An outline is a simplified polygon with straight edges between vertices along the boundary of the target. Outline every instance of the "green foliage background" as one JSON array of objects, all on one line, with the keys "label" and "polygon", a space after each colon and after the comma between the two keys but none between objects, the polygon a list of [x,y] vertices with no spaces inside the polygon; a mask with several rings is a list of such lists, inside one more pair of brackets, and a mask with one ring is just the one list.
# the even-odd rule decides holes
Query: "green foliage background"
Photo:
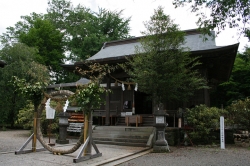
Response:
[{"label": "green foliage background", "polygon": [[246,130],[250,131],[250,99],[248,98],[240,100],[234,102],[227,108],[230,114],[230,117],[233,122],[236,129]]},{"label": "green foliage background", "polygon": [[[188,5],[190,6],[190,12],[192,12],[196,13],[198,17],[197,24],[204,32],[210,34],[210,30],[217,30],[217,34],[218,34],[226,28],[237,28],[239,33],[239,34],[243,34],[247,37],[250,38],[249,17],[250,10],[249,8],[250,4],[250,0],[194,0],[174,0],[173,3],[176,7],[182,7]],[[204,12],[207,8],[210,12]],[[210,13],[209,15],[208,17],[208,13]]]},{"label": "green foliage background", "polygon": [[[20,109],[19,113],[15,122],[16,125],[18,126],[22,126],[24,130],[25,129],[31,129],[33,128],[34,110],[34,106],[32,102],[30,101],[28,101],[28,103],[24,108]],[[48,119],[46,119],[46,110],[43,110],[41,117],[41,129],[43,134],[47,135],[48,131],[48,128],[50,123]],[[51,132],[52,134],[56,134],[58,133],[59,125],[58,127],[59,120],[57,116],[57,114],[62,110],[56,110],[55,117],[55,118],[51,120],[51,124],[50,126]],[[50,106],[55,109],[57,104],[56,102],[51,101]]]},{"label": "green foliage background", "polygon": [[[77,7],[73,7],[71,2],[66,0],[50,0],[48,3],[47,14],[38,14],[34,12],[29,15],[21,16],[21,20],[19,21],[13,26],[8,27],[6,32],[0,35],[1,48],[0,53],[0,60],[4,60],[7,64],[5,67],[0,69],[0,108],[0,125],[5,125],[9,124],[13,127],[17,117],[18,111],[28,103],[23,96],[18,96],[13,85],[8,84],[12,76],[17,76],[20,80],[25,79],[28,83],[32,84],[27,77],[27,72],[29,68],[35,69],[30,65],[34,62],[45,65],[49,71],[52,83],[62,83],[75,82],[80,79],[79,75],[62,70],[61,66],[65,61],[70,60],[72,63],[76,60],[83,60],[93,55],[100,50],[104,42],[112,40],[127,38],[130,29],[129,24],[130,18],[122,18],[122,11],[109,11],[105,9],[100,9],[99,12],[94,12],[89,9],[79,4]],[[41,73],[35,73],[38,78]]]},{"label": "green foliage background", "polygon": [[211,136],[211,131],[219,129],[220,123],[220,116],[224,115],[224,117],[227,113],[227,111],[223,109],[219,109],[215,107],[210,108],[205,105],[200,105],[188,110],[185,113],[185,117],[187,121],[188,126],[192,127],[194,130],[189,133],[190,136],[193,143],[198,144],[203,144],[214,143],[215,139],[215,138],[212,134]]}]

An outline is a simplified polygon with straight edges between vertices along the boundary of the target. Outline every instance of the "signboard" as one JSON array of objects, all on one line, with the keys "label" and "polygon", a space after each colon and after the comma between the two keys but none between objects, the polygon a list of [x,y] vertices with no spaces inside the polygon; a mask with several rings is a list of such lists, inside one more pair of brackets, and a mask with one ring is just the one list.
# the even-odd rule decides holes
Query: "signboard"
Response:
[{"label": "signboard", "polygon": [[221,149],[225,149],[225,139],[224,124],[224,118],[222,115],[220,118],[220,139]]},{"label": "signboard", "polygon": [[156,116],[156,124],[164,124],[165,122],[164,116]]},{"label": "signboard", "polygon": [[125,117],[126,113],[127,112],[121,112],[121,117]]},{"label": "signboard", "polygon": [[126,112],[126,116],[132,116],[132,112]]}]

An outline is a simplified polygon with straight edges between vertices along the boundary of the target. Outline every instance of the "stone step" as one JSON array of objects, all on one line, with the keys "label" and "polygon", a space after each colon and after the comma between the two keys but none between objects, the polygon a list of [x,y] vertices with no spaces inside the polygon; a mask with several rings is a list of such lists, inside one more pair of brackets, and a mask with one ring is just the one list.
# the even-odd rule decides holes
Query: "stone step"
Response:
[{"label": "stone step", "polygon": [[154,130],[154,128],[152,127],[136,127],[118,126],[96,126],[93,131],[92,136],[95,143],[104,144],[120,145],[129,146],[135,146],[146,147],[150,136]]},{"label": "stone step", "polygon": [[105,131],[103,132],[110,131],[131,131],[146,132],[151,132],[153,129],[153,127],[138,127],[122,126],[96,126],[94,129],[94,131]]},{"label": "stone step", "polygon": [[99,140],[97,141],[108,141],[119,142],[134,143],[144,143],[146,144],[148,140],[148,138],[144,139],[138,139],[140,138],[135,139],[129,138],[112,138],[108,137],[104,136],[106,137],[94,137],[93,140],[95,141]]},{"label": "stone step", "polygon": [[94,140],[94,143],[97,144],[103,144],[114,145],[125,146],[140,147],[146,147],[146,144],[144,143],[137,143],[125,142],[121,142],[107,141]]},{"label": "stone step", "polygon": [[92,134],[94,138],[97,138],[105,136],[105,137],[114,138],[124,138],[129,139],[127,138],[140,139],[148,139],[149,134],[150,135],[149,133],[147,134],[131,135],[120,134],[112,133],[105,134],[101,133],[94,133]]},{"label": "stone step", "polygon": [[[139,125],[141,126],[153,126],[154,124],[154,117],[152,116],[143,116],[142,120],[142,124]],[[127,124],[125,122],[125,117],[119,117],[117,121],[116,126],[126,126]]]}]

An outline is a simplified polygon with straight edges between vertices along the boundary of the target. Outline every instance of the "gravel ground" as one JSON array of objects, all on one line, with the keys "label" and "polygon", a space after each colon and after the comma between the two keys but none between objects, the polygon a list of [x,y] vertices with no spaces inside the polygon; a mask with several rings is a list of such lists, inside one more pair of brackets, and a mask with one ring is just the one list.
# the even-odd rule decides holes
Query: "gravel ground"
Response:
[{"label": "gravel ground", "polygon": [[3,152],[12,152],[18,150],[25,142],[31,133],[29,130],[9,130],[7,131],[0,131],[0,153]]},{"label": "gravel ground", "polygon": [[222,150],[218,147],[209,148],[201,147],[181,147],[179,148],[175,147],[171,147],[172,152],[168,153],[150,153],[119,165],[120,166],[250,166],[250,149],[236,146],[232,145],[231,146],[227,145],[226,149]]},{"label": "gravel ground", "polygon": [[[222,150],[218,147],[209,148],[203,147],[170,147],[171,153],[150,153],[134,159],[119,165],[120,166],[184,166],[229,166],[250,166],[250,148],[236,146],[234,145],[226,145],[226,149]],[[9,131],[0,131],[0,157],[1,154],[13,152],[21,147],[27,139],[31,131],[23,130],[11,130]],[[39,148],[40,146],[38,143],[37,147]],[[125,148],[131,148],[130,146]]]},{"label": "gravel ground", "polygon": [[[6,131],[0,131],[0,153],[13,152],[20,149],[27,140],[31,134],[31,131],[29,130],[8,130]],[[77,141],[77,139],[68,139],[70,144]],[[37,141],[37,148],[42,148],[42,146],[38,140]],[[55,138],[51,138],[50,141],[51,143],[55,143]],[[30,142],[27,146],[27,148],[31,148],[32,141],[30,141]],[[44,137],[44,140],[47,142],[49,142],[49,138],[48,137]]]}]

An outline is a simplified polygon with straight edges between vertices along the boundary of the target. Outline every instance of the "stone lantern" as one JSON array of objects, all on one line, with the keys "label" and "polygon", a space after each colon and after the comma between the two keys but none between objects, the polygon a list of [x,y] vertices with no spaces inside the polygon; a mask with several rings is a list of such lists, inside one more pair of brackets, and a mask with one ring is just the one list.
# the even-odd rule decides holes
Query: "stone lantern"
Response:
[{"label": "stone lantern", "polygon": [[153,151],[156,152],[163,152],[170,151],[169,148],[167,140],[165,138],[165,130],[168,125],[166,121],[166,110],[165,110],[158,108],[159,109],[154,111],[155,123],[154,127],[156,128],[156,141],[153,147]]},{"label": "stone lantern", "polygon": [[69,140],[66,140],[67,134],[67,127],[69,126],[68,119],[70,116],[71,115],[66,112],[61,112],[61,114],[60,112],[58,116],[59,118],[59,137],[56,141],[56,143],[63,144],[68,144],[69,142]]}]

